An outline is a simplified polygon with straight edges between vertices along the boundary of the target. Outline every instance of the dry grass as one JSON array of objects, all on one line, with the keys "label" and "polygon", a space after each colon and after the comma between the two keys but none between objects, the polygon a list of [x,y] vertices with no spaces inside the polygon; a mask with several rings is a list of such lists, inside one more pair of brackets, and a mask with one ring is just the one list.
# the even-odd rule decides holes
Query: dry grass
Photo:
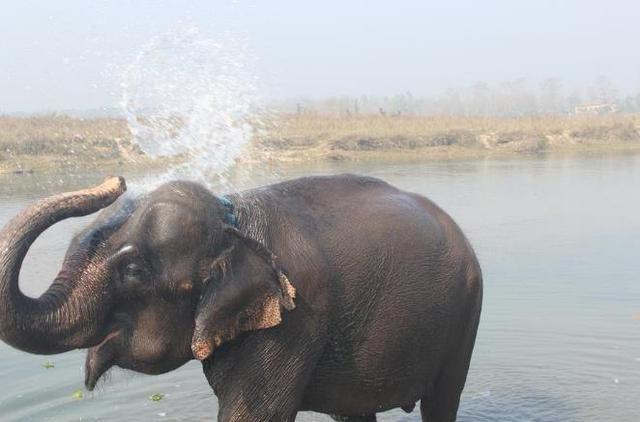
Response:
[{"label": "dry grass", "polygon": [[0,169],[7,171],[34,168],[71,166],[77,168],[89,168],[106,163],[113,164],[144,160],[143,154],[131,141],[131,136],[126,123],[120,119],[99,118],[93,119],[79,119],[61,115],[49,115],[24,118],[0,116]]},{"label": "dry grass", "polygon": [[[568,150],[640,148],[640,115],[584,116],[563,116],[512,118],[496,118],[428,116],[396,116],[362,115],[354,116],[304,115],[280,115],[273,119],[268,130],[257,137],[252,148],[252,158],[286,161],[361,159],[394,159],[406,157],[414,159],[469,156],[484,156],[490,154],[535,153]],[[79,119],[59,115],[25,117],[0,117],[0,171],[13,171],[32,168],[39,169],[91,168],[109,165],[148,165],[152,162],[132,142],[129,130],[124,120],[108,118]]]},{"label": "dry grass", "polygon": [[389,117],[377,115],[359,115],[355,117],[348,117],[328,115],[282,115],[277,120],[270,134],[282,136],[299,136],[316,137],[329,136],[333,137],[362,136],[388,137],[397,135],[414,136],[460,130],[484,133],[491,132],[530,131],[534,130],[556,132],[597,127],[609,127],[619,125],[640,125],[640,115],[576,116],[563,116],[503,118],[461,117],[439,116],[397,116]]},{"label": "dry grass", "polygon": [[30,117],[18,117],[0,116],[0,142],[18,142],[35,138],[45,138],[52,141],[65,141],[74,137],[85,137],[89,138],[106,137],[129,137],[130,135],[125,121],[121,119],[107,118],[80,119],[67,116],[55,114],[51,115],[41,115]]},{"label": "dry grass", "polygon": [[393,116],[367,115],[350,117],[319,115],[286,115],[281,117],[270,131],[260,139],[260,143],[276,150],[283,150],[317,158],[349,159],[359,156],[371,156],[375,153],[418,155],[422,157],[468,153],[472,155],[492,153],[531,153],[567,149],[610,147],[622,145],[640,147],[640,117],[632,115],[590,116],[559,116],[516,118],[497,118],[426,116]]}]

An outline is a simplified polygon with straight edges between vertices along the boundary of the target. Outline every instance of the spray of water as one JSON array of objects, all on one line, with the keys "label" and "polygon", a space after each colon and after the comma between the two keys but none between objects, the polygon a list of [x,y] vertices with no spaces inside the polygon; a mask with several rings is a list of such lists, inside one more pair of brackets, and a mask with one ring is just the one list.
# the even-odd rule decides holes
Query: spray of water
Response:
[{"label": "spray of water", "polygon": [[238,38],[229,34],[216,39],[210,38],[196,28],[180,31],[173,31],[153,38],[139,50],[133,61],[125,68],[121,84],[122,92],[121,105],[135,142],[151,157],[177,157],[178,164],[157,180],[161,181],[173,178],[192,179],[206,184],[227,185],[229,171],[254,135],[262,126],[263,117],[253,56]]}]

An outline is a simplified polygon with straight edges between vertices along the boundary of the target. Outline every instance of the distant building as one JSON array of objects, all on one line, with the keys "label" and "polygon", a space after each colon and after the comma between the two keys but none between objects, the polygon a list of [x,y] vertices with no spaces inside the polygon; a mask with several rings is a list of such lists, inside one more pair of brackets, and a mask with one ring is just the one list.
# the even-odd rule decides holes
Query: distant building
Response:
[{"label": "distant building", "polygon": [[617,104],[611,103],[599,103],[591,104],[586,104],[578,105],[574,107],[574,114],[578,115],[582,115],[586,114],[591,115],[615,114],[618,110]]}]

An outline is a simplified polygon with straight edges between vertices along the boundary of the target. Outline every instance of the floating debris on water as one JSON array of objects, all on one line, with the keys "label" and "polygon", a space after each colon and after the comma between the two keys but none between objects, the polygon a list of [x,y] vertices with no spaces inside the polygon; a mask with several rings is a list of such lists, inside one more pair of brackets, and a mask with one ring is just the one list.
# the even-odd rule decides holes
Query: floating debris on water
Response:
[{"label": "floating debris on water", "polygon": [[152,401],[156,401],[154,402],[160,401],[164,398],[164,394],[161,394],[157,393],[152,395],[148,398]]},{"label": "floating debris on water", "polygon": [[81,400],[84,398],[84,394],[82,390],[77,390],[73,392],[72,397],[72,398],[77,400]]},{"label": "floating debris on water", "polygon": [[54,363],[50,361],[47,361],[41,365],[43,367],[47,369],[50,369],[55,367]]}]

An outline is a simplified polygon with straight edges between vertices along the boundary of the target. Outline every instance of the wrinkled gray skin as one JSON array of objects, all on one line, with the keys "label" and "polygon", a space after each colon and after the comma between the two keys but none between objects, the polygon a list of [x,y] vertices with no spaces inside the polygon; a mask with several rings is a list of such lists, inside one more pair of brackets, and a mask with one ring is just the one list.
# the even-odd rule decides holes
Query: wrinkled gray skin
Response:
[{"label": "wrinkled gray skin", "polygon": [[398,407],[410,411],[419,399],[423,421],[454,421],[464,385],[480,316],[482,289],[480,268],[469,243],[449,216],[426,198],[401,191],[377,179],[349,175],[303,178],[229,196],[237,224],[229,214],[230,208],[199,184],[173,181],[139,198],[122,197],[102,212],[95,222],[72,241],[60,273],[48,291],[36,300],[23,296],[18,287],[18,272],[25,253],[40,232],[63,218],[91,213],[113,202],[124,191],[123,180],[112,179],[98,188],[53,197],[27,208],[0,232],[0,339],[30,353],[48,354],[87,347],[86,384],[90,390],[105,371],[113,365],[153,375],[177,368],[195,357],[202,361],[205,374],[219,400],[218,421],[293,421],[300,410],[324,412],[344,421],[375,421],[375,413]]}]

